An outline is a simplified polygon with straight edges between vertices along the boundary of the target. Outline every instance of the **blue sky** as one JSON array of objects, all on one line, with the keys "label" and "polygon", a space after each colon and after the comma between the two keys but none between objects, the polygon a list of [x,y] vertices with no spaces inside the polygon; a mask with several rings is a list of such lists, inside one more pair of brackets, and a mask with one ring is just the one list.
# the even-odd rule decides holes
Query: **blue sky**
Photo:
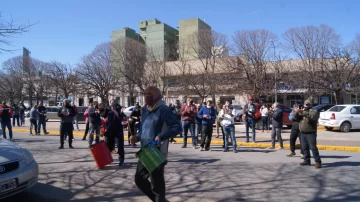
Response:
[{"label": "blue sky", "polygon": [[342,37],[345,42],[350,42],[360,31],[359,21],[360,17],[360,11],[359,0],[300,0],[296,1],[284,0],[191,0],[174,1],[156,0],[149,1],[141,0],[63,0],[59,1],[43,0],[12,0],[1,2],[0,12],[5,20],[11,17],[18,23],[38,23],[27,33],[12,39],[13,43],[11,48],[20,50],[12,53],[0,53],[0,64],[10,58],[22,54],[22,47],[29,48],[33,57],[45,61],[55,60],[71,64],[77,64],[83,56],[91,52],[96,45],[110,40],[112,30],[121,29],[125,27],[130,27],[138,31],[138,21],[155,18],[176,28],[179,20],[197,17],[205,21],[215,30],[230,36],[237,30],[267,29],[280,35],[289,28],[301,26],[326,24],[332,26]]}]

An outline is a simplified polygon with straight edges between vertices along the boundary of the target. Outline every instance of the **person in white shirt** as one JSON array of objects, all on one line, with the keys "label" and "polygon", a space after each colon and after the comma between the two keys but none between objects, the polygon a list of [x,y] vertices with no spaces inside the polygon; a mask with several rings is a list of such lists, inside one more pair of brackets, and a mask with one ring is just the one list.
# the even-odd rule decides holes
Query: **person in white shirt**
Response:
[{"label": "person in white shirt", "polygon": [[260,110],[262,118],[262,123],[263,127],[262,132],[264,132],[266,128],[267,133],[269,133],[269,110],[266,104],[264,104],[261,108]]},{"label": "person in white shirt", "polygon": [[234,120],[235,110],[230,108],[230,105],[228,101],[224,106],[222,110],[220,110],[219,115],[221,121],[220,123],[224,130],[225,136],[224,140],[225,142],[224,152],[227,152],[228,150],[228,142],[229,136],[231,137],[233,146],[233,152],[236,153],[237,153],[237,149],[235,135],[235,131]]}]

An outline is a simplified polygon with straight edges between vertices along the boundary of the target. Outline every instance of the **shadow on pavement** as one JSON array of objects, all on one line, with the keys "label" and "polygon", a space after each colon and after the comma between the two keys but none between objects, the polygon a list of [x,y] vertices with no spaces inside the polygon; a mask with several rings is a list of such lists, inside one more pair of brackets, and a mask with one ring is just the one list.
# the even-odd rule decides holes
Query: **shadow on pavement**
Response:
[{"label": "shadow on pavement", "polygon": [[339,156],[330,155],[326,156],[328,155],[322,155],[319,157],[324,158],[329,158],[340,159],[349,158],[352,156],[343,156],[339,155]]},{"label": "shadow on pavement", "polygon": [[327,163],[323,163],[323,166],[326,167],[341,167],[346,166],[355,167],[360,166],[360,162],[355,162],[345,161],[341,161],[339,162]]}]

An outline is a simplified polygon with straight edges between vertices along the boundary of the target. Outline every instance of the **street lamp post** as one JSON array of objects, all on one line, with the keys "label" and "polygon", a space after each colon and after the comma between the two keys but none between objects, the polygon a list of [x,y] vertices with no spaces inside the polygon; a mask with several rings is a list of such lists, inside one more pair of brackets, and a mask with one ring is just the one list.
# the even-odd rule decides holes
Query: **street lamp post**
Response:
[{"label": "street lamp post", "polygon": [[[275,104],[277,101],[277,71],[275,67],[274,68],[275,83]],[[272,39],[270,39],[270,41],[272,45],[274,53],[274,60],[276,55],[275,47],[274,43]]]}]

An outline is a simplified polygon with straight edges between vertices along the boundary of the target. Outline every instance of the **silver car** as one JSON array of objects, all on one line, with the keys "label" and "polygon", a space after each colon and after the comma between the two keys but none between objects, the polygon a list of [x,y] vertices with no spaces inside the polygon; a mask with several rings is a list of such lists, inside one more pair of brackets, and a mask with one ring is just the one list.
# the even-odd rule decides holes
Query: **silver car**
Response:
[{"label": "silver car", "polygon": [[0,139],[0,200],[5,198],[16,194],[26,190],[36,184],[38,180],[38,163],[34,159],[31,153],[26,149],[22,148],[16,144],[12,142],[5,139]]}]

